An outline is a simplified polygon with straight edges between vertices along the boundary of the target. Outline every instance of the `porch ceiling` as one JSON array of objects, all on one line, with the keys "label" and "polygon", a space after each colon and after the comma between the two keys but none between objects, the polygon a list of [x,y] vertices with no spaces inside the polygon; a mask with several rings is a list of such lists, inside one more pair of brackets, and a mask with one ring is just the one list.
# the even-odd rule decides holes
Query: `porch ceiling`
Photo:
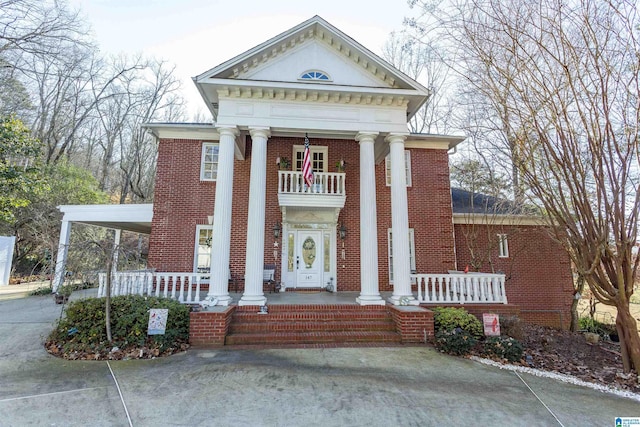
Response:
[{"label": "porch ceiling", "polygon": [[153,215],[153,204],[130,204],[126,205],[62,205],[57,207],[63,214],[63,221],[87,224],[106,228],[117,229],[146,234],[150,234]]}]

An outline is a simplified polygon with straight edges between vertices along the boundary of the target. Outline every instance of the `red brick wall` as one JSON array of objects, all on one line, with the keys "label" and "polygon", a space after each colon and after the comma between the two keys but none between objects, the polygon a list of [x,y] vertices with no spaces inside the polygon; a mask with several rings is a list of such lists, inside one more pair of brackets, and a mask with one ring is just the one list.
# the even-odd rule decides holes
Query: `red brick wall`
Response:
[{"label": "red brick wall", "polygon": [[[407,188],[407,194],[409,214],[409,227],[414,229],[416,268],[418,273],[444,273],[455,267],[454,238],[448,160],[447,150],[423,149],[411,149],[411,160],[412,186]],[[385,174],[385,165],[384,161],[376,167],[377,189],[377,205],[379,248],[379,268],[380,290],[389,291],[393,288],[389,284],[388,241],[388,229],[392,227],[391,206],[391,187],[386,187]]]},{"label": "red brick wall", "polygon": [[401,335],[403,343],[420,343],[433,342],[434,338],[434,312],[425,308],[414,306],[395,306],[387,304],[387,307],[396,325],[397,332]]},{"label": "red brick wall", "polygon": [[226,307],[223,311],[209,312],[194,312],[190,313],[190,325],[189,342],[193,345],[210,345],[221,346],[225,344],[225,338],[228,332],[233,312],[237,306]]},{"label": "red brick wall", "polygon": [[[480,272],[502,271],[508,276],[505,284],[508,302],[519,307],[521,319],[529,322],[558,327],[567,327],[570,321],[570,309],[572,298],[572,277],[569,258],[565,251],[553,240],[549,237],[544,228],[537,226],[523,226],[513,227],[482,225],[465,225],[455,224],[456,251],[459,270],[464,269],[466,265],[472,265],[471,252],[473,247],[477,259],[483,260]],[[509,258],[498,258],[497,234],[508,234]]]},{"label": "red brick wall", "polygon": [[[149,266],[161,271],[193,271],[196,224],[207,224],[207,217],[213,215],[216,182],[200,182],[200,164],[202,141],[170,139],[161,139],[159,149],[153,221],[149,247]],[[415,229],[416,268],[420,272],[444,272],[454,267],[453,228],[451,221],[451,206],[447,152],[443,150],[413,150],[411,151],[412,169],[412,186],[407,189],[409,209],[409,226]],[[339,139],[311,139],[311,145],[328,146],[328,171],[334,171],[336,161],[343,159],[346,163],[346,202],[337,221],[348,229],[344,243],[345,259],[341,259],[342,242],[338,238],[337,259],[337,282],[339,291],[360,291],[360,249],[359,145],[356,141]],[[234,276],[243,277],[245,268],[246,234],[251,155],[251,139],[247,136],[246,160],[234,162],[234,190],[233,194],[230,266]],[[266,214],[265,219],[265,263],[277,263],[276,277],[280,278],[280,262],[273,259],[273,225],[282,220],[277,194],[278,169],[275,161],[278,156],[292,159],[293,145],[303,143],[299,138],[271,137],[267,146]],[[385,185],[385,166],[384,161],[376,166],[380,288],[384,291],[392,289],[388,281],[388,250],[387,231],[391,226],[391,207],[390,188]]]}]

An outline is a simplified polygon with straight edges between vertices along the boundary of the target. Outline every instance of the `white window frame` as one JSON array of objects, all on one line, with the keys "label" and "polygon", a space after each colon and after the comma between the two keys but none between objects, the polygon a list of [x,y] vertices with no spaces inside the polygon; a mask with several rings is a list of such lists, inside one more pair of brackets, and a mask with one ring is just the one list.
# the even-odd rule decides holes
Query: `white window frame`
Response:
[{"label": "white window frame", "polygon": [[194,247],[193,271],[198,274],[198,259],[200,255],[211,256],[211,248],[210,246],[206,252],[200,250],[199,239],[201,231],[205,230],[209,230],[213,231],[213,225],[197,225],[196,228]]},{"label": "white window frame", "polygon": [[[406,186],[411,188],[412,184],[411,161],[411,150],[405,150],[405,162],[406,182]],[[385,159],[385,168],[386,186],[389,187],[391,186],[391,166],[390,155],[387,155]]]},{"label": "white window frame", "polygon": [[[313,172],[327,172],[328,164],[328,146],[310,146],[311,157],[313,160],[313,153],[323,153],[323,170],[318,170],[314,167],[312,159],[312,168]],[[304,153],[304,145],[293,145],[292,164],[292,170],[297,170],[296,165],[297,153]]]},{"label": "white window frame", "polygon": [[[409,228],[409,249],[410,267],[412,272],[416,271],[415,249],[414,230],[413,228]],[[392,239],[392,230],[390,227],[388,230],[388,253],[389,275],[389,283],[393,283],[393,262]]]},{"label": "white window frame", "polygon": [[[217,181],[217,175],[219,160],[219,143],[207,142],[202,143],[201,160],[201,166],[200,181]],[[207,149],[211,147],[218,147],[218,153],[215,155],[218,156],[218,161],[212,162],[205,162],[205,158]],[[206,176],[207,171],[205,167],[206,163],[214,164],[216,165],[215,172],[215,176],[212,172],[211,176]]]},{"label": "white window frame", "polygon": [[508,235],[506,234],[498,234],[498,257],[501,258],[508,258],[509,256],[508,239]]}]

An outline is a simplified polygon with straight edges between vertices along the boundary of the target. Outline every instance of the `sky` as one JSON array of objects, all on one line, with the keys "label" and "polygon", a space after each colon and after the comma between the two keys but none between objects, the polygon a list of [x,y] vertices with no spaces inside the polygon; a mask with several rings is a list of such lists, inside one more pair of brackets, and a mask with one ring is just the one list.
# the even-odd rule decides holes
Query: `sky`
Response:
[{"label": "sky", "polygon": [[190,117],[198,111],[205,112],[205,107],[191,79],[223,62],[312,17],[318,15],[378,55],[391,32],[401,30],[404,17],[413,14],[405,0],[316,0],[311,2],[287,0],[75,0],[70,0],[70,5],[78,10],[93,29],[93,35],[103,54],[134,54],[141,53],[164,59],[176,65],[176,75],[181,79]]}]

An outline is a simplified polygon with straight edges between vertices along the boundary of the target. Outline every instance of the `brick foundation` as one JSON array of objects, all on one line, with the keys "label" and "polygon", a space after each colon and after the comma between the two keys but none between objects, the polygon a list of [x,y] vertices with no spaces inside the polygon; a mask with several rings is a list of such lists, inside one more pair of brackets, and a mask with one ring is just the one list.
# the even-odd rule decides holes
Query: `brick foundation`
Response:
[{"label": "brick foundation", "polygon": [[425,308],[417,306],[402,306],[386,305],[396,325],[396,331],[402,336],[402,343],[416,343],[433,342],[434,336],[434,327],[433,312]]},{"label": "brick foundation", "polygon": [[189,340],[191,345],[204,345],[223,346],[225,342],[225,338],[228,333],[232,314],[237,306],[223,307],[220,311],[192,312],[190,315],[190,325]]}]

